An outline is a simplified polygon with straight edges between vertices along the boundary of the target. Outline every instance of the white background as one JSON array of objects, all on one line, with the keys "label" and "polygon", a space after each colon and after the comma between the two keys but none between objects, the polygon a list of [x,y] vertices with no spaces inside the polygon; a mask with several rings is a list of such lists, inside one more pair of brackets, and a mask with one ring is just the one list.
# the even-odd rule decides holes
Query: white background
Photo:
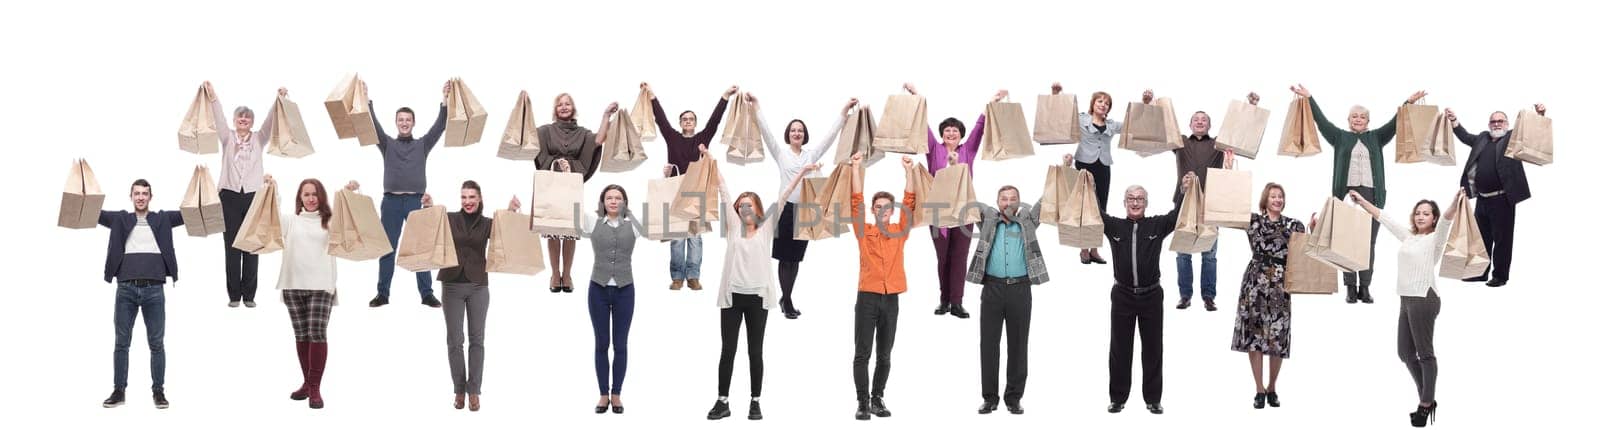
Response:
[{"label": "white background", "polygon": [[[969,2],[948,4],[856,2],[588,2],[523,4],[355,2],[30,3],[12,7],[3,20],[9,154],[2,173],[20,207],[7,213],[11,286],[1,318],[11,334],[0,358],[0,415],[26,427],[50,424],[152,428],[336,426],[625,428],[649,424],[700,425],[715,396],[718,319],[714,293],[724,249],[719,239],[705,241],[705,292],[668,291],[667,246],[644,242],[635,254],[638,295],[623,416],[591,416],[596,393],[584,289],[591,251],[583,241],[576,261],[578,293],[551,295],[544,277],[493,275],[483,412],[452,410],[441,311],[418,305],[410,275],[396,274],[391,306],[369,310],[377,263],[340,262],[341,305],[333,311],[324,411],[285,398],[299,384],[288,317],[274,290],[280,254],[261,258],[259,309],[226,308],[220,235],[195,239],[175,230],[182,280],[167,290],[168,411],[150,407],[143,328],[135,329],[128,406],[104,411],[98,404],[109,391],[113,288],[100,280],[106,231],[53,228],[58,186],[73,157],[88,157],[108,195],[106,210],[130,208],[120,191],[136,177],[153,182],[156,208],[175,209],[195,163],[219,167],[219,156],[179,152],[173,134],[201,80],[213,81],[226,107],[246,104],[263,116],[280,85],[299,103],[317,152],[304,159],[267,158],[266,170],[288,184],[310,176],[331,184],[359,179],[370,196],[381,192],[381,158],[375,149],[336,139],[320,102],[343,74],[360,71],[391,134],[387,113],[405,104],[419,111],[419,131],[430,126],[442,82],[460,75],[491,112],[484,142],[465,148],[438,148],[429,161],[429,191],[454,211],[462,179],[482,182],[490,210],[530,190],[530,164],[494,158],[495,142],[518,90],[529,90],[539,111],[559,91],[575,94],[581,124],[594,129],[609,100],[630,107],[640,80],[652,81],[669,114],[692,108],[705,120],[721,90],[734,83],[758,95],[774,128],[796,116],[810,123],[815,143],[850,96],[877,107],[909,80],[928,98],[930,124],[952,115],[971,125],[990,94],[1005,87],[1032,117],[1033,97],[1058,79],[1084,103],[1096,89],[1113,94],[1115,117],[1146,87],[1173,99],[1180,116],[1206,109],[1219,127],[1228,102],[1254,89],[1273,115],[1260,161],[1240,160],[1258,187],[1271,180],[1287,186],[1289,215],[1306,221],[1328,192],[1331,155],[1294,160],[1272,150],[1293,83],[1304,83],[1335,119],[1357,102],[1371,108],[1376,127],[1415,89],[1429,90],[1428,103],[1455,108],[1471,131],[1482,130],[1490,112],[1546,103],[1557,126],[1558,164],[1527,169],[1535,197],[1519,206],[1518,249],[1511,285],[1496,290],[1442,279],[1436,346],[1440,362],[1440,425],[1483,428],[1563,423],[1585,404],[1595,374],[1585,357],[1594,291],[1574,268],[1593,236],[1585,227],[1562,224],[1590,208],[1580,166],[1594,156],[1584,139],[1594,93],[1584,73],[1594,33],[1569,4],[1358,1],[1219,5],[1214,2]],[[1379,236],[1373,305],[1346,305],[1339,296],[1295,296],[1293,350],[1280,382],[1284,408],[1254,411],[1246,355],[1229,350],[1235,300],[1248,249],[1241,231],[1223,232],[1216,312],[1171,310],[1178,297],[1170,252],[1162,260],[1167,295],[1165,416],[1142,411],[1137,375],[1128,412],[1105,414],[1110,266],[1079,266],[1075,249],[1047,244],[1052,282],[1036,288],[1026,416],[978,416],[978,285],[966,290],[970,321],[931,315],[938,299],[929,241],[920,229],[906,246],[908,278],[887,401],[896,416],[871,425],[899,428],[976,425],[1165,428],[1180,426],[1401,427],[1416,401],[1412,382],[1395,354],[1394,238]],[[742,347],[734,379],[732,426],[799,428],[852,423],[851,330],[857,253],[850,238],[812,243],[795,296],[805,316],[792,322],[773,309],[767,331],[765,422],[744,421],[748,382]],[[1422,197],[1448,202],[1461,168],[1395,163],[1386,149],[1390,209],[1403,210]],[[984,197],[1003,184],[1019,185],[1024,201],[1036,200],[1045,168],[1072,148],[1060,145],[1025,160],[977,163],[976,187]],[[1152,211],[1165,212],[1175,176],[1170,154],[1145,158],[1117,150],[1112,190],[1139,183],[1151,189]],[[647,143],[652,160],[628,174],[599,173],[586,189],[586,204],[608,182],[625,185],[638,203],[667,156],[661,142]],[[723,165],[728,178],[772,202],[779,185],[772,164]],[[869,189],[901,190],[901,170],[887,163],[871,169]]]}]

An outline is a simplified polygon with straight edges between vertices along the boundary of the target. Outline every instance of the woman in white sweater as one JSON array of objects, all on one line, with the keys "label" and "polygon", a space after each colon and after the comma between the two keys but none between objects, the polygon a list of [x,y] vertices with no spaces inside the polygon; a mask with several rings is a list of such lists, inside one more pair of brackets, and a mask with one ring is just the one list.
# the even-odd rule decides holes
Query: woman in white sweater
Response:
[{"label": "woman in white sweater", "polygon": [[1431,422],[1437,407],[1434,397],[1437,375],[1437,363],[1433,350],[1434,322],[1440,310],[1440,299],[1436,292],[1436,274],[1454,214],[1457,208],[1454,202],[1440,217],[1437,203],[1430,200],[1419,201],[1412,209],[1409,224],[1402,224],[1388,216],[1353,190],[1349,195],[1401,242],[1397,262],[1397,291],[1401,298],[1398,328],[1398,354],[1409,370],[1417,387],[1419,398],[1417,410],[1410,414],[1412,426],[1422,427]]},{"label": "woman in white sweater", "polygon": [[[774,235],[781,217],[764,209],[761,199],[755,192],[743,192],[735,199],[729,199],[726,179],[719,177],[721,202],[732,201],[737,217],[722,216],[723,235],[727,242],[717,304],[721,311],[721,351],[718,370],[718,398],[707,419],[717,420],[731,415],[728,400],[741,320],[746,326],[751,388],[748,419],[762,420],[759,404],[764,369],[762,348],[768,312],[778,301],[770,258]],[[818,164],[806,164],[791,177],[782,194],[787,195],[798,187],[808,173],[817,169]],[[701,145],[702,157],[710,157]]]},{"label": "woman in white sweater", "polygon": [[[325,406],[319,390],[326,363],[328,350],[326,333],[332,306],[336,304],[336,259],[328,253],[328,224],[332,216],[327,193],[321,182],[315,179],[306,179],[296,188],[294,216],[282,215],[283,253],[277,289],[282,290],[281,297],[288,310],[295,334],[297,351],[303,377],[302,385],[289,396],[293,400],[309,400],[310,408],[319,409]],[[358,188],[358,184],[352,180],[346,188],[353,191]],[[269,175],[265,175],[264,181],[275,186],[275,180]]]}]

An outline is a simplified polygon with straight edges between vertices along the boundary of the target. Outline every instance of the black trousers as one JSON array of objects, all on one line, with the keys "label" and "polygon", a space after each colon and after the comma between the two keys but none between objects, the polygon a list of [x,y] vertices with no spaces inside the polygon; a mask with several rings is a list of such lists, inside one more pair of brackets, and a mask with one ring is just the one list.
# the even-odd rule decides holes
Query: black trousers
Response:
[{"label": "black trousers", "polygon": [[869,395],[867,364],[874,350],[877,354],[876,365],[872,378],[870,396],[882,398],[890,369],[891,355],[897,326],[898,312],[898,295],[858,292],[855,308],[855,352],[853,364],[853,375],[858,400],[867,400]]},{"label": "black trousers", "polygon": [[[1370,287],[1373,272],[1372,267],[1376,257],[1375,252],[1376,237],[1381,226],[1378,221],[1372,220],[1369,247],[1369,269],[1357,272],[1342,272],[1343,284],[1347,287],[1348,295],[1352,297],[1356,296],[1358,288],[1365,288]],[[1348,190],[1353,190],[1369,201],[1375,200],[1375,189],[1368,187],[1349,187]],[[1343,195],[1335,197],[1343,198]]]},{"label": "black trousers", "polygon": [[1110,166],[1098,162],[1092,163],[1086,163],[1074,161],[1075,167],[1080,170],[1086,170],[1093,176],[1096,189],[1095,190],[1098,201],[1099,207],[1102,213],[1106,212],[1111,181],[1111,170]]},{"label": "black trousers", "polygon": [[752,398],[761,396],[762,382],[764,372],[763,355],[764,334],[769,310],[763,308],[763,300],[760,296],[734,293],[732,297],[733,303],[732,307],[721,309],[721,355],[719,361],[718,395],[725,398],[729,395],[741,321],[747,326],[747,340],[751,389]]},{"label": "black trousers", "polygon": [[1137,295],[1131,287],[1113,286],[1110,295],[1112,304],[1111,315],[1111,340],[1109,364],[1110,372],[1110,400],[1114,403],[1126,403],[1130,393],[1134,330],[1136,325],[1141,342],[1142,372],[1143,379],[1142,392],[1145,403],[1159,403],[1162,391],[1162,374],[1163,290],[1158,287]]},{"label": "black trousers", "polygon": [[1008,285],[998,279],[986,278],[980,300],[980,357],[982,372],[982,397],[987,403],[1001,400],[999,387],[1000,339],[1003,325],[1006,339],[1006,385],[1003,398],[1007,404],[1016,404],[1023,395],[1028,372],[1028,340],[1032,307],[1031,284],[1025,279],[1018,283]]},{"label": "black trousers", "polygon": [[1477,199],[1475,217],[1492,261],[1491,268],[1484,274],[1494,279],[1508,280],[1512,257],[1516,207],[1504,194],[1499,196]]},{"label": "black trousers", "polygon": [[258,256],[235,248],[232,244],[252,203],[255,193],[240,193],[229,190],[220,190],[219,197],[224,213],[224,235],[226,286],[230,301],[254,301],[257,289]]}]

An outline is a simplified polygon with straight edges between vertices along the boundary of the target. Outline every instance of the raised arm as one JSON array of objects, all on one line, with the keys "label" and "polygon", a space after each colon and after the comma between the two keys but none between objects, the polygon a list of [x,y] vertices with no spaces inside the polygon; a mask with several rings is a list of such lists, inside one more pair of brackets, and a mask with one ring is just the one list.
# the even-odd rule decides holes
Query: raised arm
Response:
[{"label": "raised arm", "polygon": [[848,102],[826,134],[824,135],[821,143],[817,145],[809,145],[803,150],[805,162],[809,164],[818,163],[824,155],[829,153],[829,149],[836,143],[841,132],[844,124],[848,117],[848,113],[852,107],[856,105],[857,101],[855,98],[851,98]]},{"label": "raised arm", "polygon": [[[650,98],[651,107],[656,125],[662,136],[667,136],[677,130],[667,116],[659,101],[647,83],[641,83],[641,89],[647,93]],[[669,144],[677,139],[664,138],[663,143]]]},{"label": "raised arm", "polygon": [[[747,105],[746,108],[755,109],[755,116],[757,124],[768,154],[778,154],[782,146],[780,143],[785,141],[777,139],[770,129],[764,117],[764,113],[760,109],[756,108],[757,104],[754,97],[747,92],[745,96]],[[770,157],[778,163],[781,169],[786,169],[789,167],[782,165],[784,158],[775,156]]]},{"label": "raised arm", "polygon": [[211,104],[215,123],[219,129],[217,134],[220,145],[228,145],[234,137],[234,128],[232,122],[229,120],[224,108],[212,85],[209,81],[205,81],[201,86],[207,90],[209,97],[209,103]]},{"label": "raised arm", "polygon": [[[1378,139],[1381,146],[1385,146],[1391,142],[1395,135],[1397,130],[1397,126],[1398,110],[1397,114],[1390,119],[1386,124],[1374,130],[1374,134]],[[1405,104],[1414,104],[1428,93],[1424,91],[1417,91],[1405,101]]]},{"label": "raised arm", "polygon": [[[430,150],[435,146],[442,136],[446,128],[447,112],[447,108],[446,103],[442,100],[439,105],[438,112],[436,119],[426,134],[419,139],[425,144],[425,149]],[[447,100],[451,92],[451,87],[448,81],[444,84],[443,94],[443,98]]]},{"label": "raised arm", "polygon": [[[977,153],[979,149],[985,129],[986,119],[986,113],[980,114],[969,134],[967,139],[960,148],[960,155],[965,158],[972,159]],[[1006,98],[1009,94],[1007,90],[1001,89],[993,97],[992,102],[998,102]]]},{"label": "raised arm", "polygon": [[599,125],[598,132],[595,137],[595,142],[597,146],[603,146],[607,140],[612,117],[618,112],[619,106],[617,102],[612,102],[607,107],[605,111],[601,116],[601,121]]},{"label": "raised arm", "polygon": [[1472,147],[1476,145],[1476,136],[1472,134],[1459,124],[1455,114],[1452,109],[1446,107],[1444,114],[1449,124],[1452,128],[1453,133],[1459,142],[1467,146]]},{"label": "raised arm", "polygon": [[[267,146],[276,131],[276,116],[277,112],[276,105],[276,97],[272,107],[267,109],[267,113],[264,118],[264,122],[259,126],[258,133],[259,138],[254,143],[259,146]],[[287,89],[280,86],[275,95],[287,99]]]},{"label": "raised arm", "polygon": [[701,132],[705,134],[707,139],[714,138],[715,134],[718,130],[722,119],[729,101],[729,97],[738,92],[739,87],[735,85],[727,89],[719,100],[711,115],[705,123]]},{"label": "raised arm", "polygon": [[902,156],[901,160],[903,169],[905,170],[905,186],[903,192],[902,205],[904,206],[899,215],[901,225],[908,229],[911,224],[911,214],[916,210],[918,197],[914,191],[914,186],[917,172],[914,168],[915,165],[910,156]]}]

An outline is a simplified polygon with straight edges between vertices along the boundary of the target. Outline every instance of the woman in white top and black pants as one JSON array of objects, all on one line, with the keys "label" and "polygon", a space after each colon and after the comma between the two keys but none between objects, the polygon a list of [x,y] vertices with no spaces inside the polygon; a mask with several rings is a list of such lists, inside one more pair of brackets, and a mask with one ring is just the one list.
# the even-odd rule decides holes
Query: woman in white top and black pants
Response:
[{"label": "woman in white top and black pants", "polygon": [[1398,353],[1410,372],[1418,389],[1419,403],[1416,411],[1411,414],[1411,424],[1416,427],[1422,427],[1431,422],[1437,407],[1434,397],[1437,374],[1437,363],[1433,350],[1434,325],[1441,303],[1435,285],[1436,274],[1454,214],[1458,208],[1454,204],[1440,216],[1437,203],[1430,200],[1422,200],[1416,204],[1410,214],[1410,223],[1402,224],[1386,215],[1354,190],[1348,194],[1401,242],[1397,266],[1397,291],[1401,298],[1398,329]]},{"label": "woman in white top and black pants", "polygon": [[[319,409],[325,406],[319,390],[327,359],[327,329],[332,307],[336,302],[336,260],[328,252],[328,225],[332,215],[327,193],[322,183],[315,179],[306,179],[295,189],[295,216],[282,215],[283,253],[277,288],[282,291],[281,297],[288,310],[294,330],[297,352],[303,376],[302,386],[290,395],[291,400],[309,400],[310,408]],[[263,182],[275,184],[274,178],[266,174]],[[354,191],[360,185],[353,181],[346,188]]]},{"label": "woman in white top and black pants", "polygon": [[[805,166],[816,163],[825,155],[838,138],[850,109],[858,103],[853,97],[848,102],[822,141],[820,145],[809,145],[809,129],[803,121],[796,119],[789,121],[785,128],[781,146],[767,125],[760,109],[756,110],[758,123],[767,151],[778,166],[782,183],[794,182],[794,178],[806,176],[802,173]],[[770,253],[772,259],[779,260],[778,274],[782,296],[780,303],[786,318],[795,319],[802,314],[795,308],[791,297],[799,266],[805,255],[808,241],[794,239],[797,207],[800,202],[801,192],[795,187],[783,194],[785,201]],[[757,104],[756,99],[746,92],[746,98],[753,104]]]},{"label": "woman in white top and black pants", "polygon": [[[723,234],[727,244],[717,303],[721,311],[721,351],[718,370],[718,399],[706,418],[715,420],[731,416],[728,400],[741,320],[746,324],[751,390],[748,419],[759,420],[763,418],[759,404],[764,370],[762,349],[768,310],[778,303],[769,255],[772,251],[773,238],[781,217],[764,210],[760,197],[755,192],[743,192],[735,199],[729,199],[726,180],[719,177],[721,201],[732,201],[737,217],[722,216]],[[782,195],[787,195],[798,187],[808,173],[815,170],[818,164],[803,165],[788,182]],[[702,157],[710,157],[701,145]]]}]

